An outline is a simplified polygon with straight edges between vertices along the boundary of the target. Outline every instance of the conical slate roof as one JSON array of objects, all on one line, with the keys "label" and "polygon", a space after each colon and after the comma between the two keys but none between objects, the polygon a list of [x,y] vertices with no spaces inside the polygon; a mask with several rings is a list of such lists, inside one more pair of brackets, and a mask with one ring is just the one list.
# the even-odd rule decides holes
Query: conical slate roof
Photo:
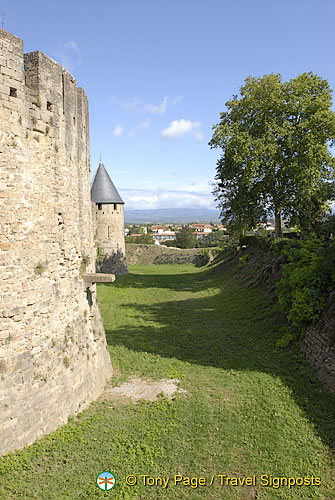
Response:
[{"label": "conical slate roof", "polygon": [[108,174],[101,160],[92,182],[91,189],[91,200],[96,203],[115,203],[124,204],[124,202],[121,198],[113,183]]}]

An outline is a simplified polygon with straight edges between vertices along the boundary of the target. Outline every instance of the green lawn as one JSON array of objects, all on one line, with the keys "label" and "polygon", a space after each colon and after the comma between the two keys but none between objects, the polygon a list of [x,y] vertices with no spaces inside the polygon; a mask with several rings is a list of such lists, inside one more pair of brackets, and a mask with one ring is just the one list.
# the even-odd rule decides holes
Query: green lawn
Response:
[{"label": "green lawn", "polygon": [[[97,498],[170,500],[175,499],[307,499],[335,500],[333,454],[335,431],[335,396],[323,390],[295,347],[283,350],[276,349],[275,344],[281,320],[279,313],[267,294],[255,289],[244,287],[227,274],[223,276],[216,268],[200,270],[191,265],[133,266],[128,275],[120,276],[113,285],[100,285],[98,291],[100,305],[115,374],[114,385],[134,374],[152,378],[178,378],[183,392],[172,402],[161,396],[155,403],[141,402],[135,405],[127,402],[98,401],[64,427],[24,450],[0,459],[0,498],[6,500],[18,499],[59,500],[92,500]],[[272,487],[260,484],[262,474],[270,477],[321,477],[321,486]],[[95,477],[101,470],[109,470],[115,474],[117,482],[115,489],[105,493],[96,488]],[[256,475],[256,486],[220,486],[219,474],[239,478]],[[204,477],[207,484],[196,488],[171,482],[176,474],[188,477]],[[156,477],[171,478],[167,489],[157,486],[144,486],[141,474]],[[137,475],[137,486],[126,486],[125,477],[131,474]]]}]

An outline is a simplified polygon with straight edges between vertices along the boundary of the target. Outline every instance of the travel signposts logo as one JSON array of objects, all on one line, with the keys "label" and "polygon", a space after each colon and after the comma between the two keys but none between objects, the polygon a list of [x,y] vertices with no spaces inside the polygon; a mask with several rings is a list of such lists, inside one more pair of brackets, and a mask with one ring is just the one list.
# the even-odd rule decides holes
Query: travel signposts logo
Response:
[{"label": "travel signposts logo", "polygon": [[111,489],[115,486],[116,480],[115,482],[115,477],[112,473],[107,471],[102,471],[104,472],[99,473],[96,479],[96,483],[99,488],[104,491],[110,490]]}]

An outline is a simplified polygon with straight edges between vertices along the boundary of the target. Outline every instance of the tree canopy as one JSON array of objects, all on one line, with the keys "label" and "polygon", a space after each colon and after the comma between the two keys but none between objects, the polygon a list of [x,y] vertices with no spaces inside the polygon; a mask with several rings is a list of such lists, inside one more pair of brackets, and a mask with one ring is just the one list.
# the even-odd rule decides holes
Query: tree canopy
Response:
[{"label": "tree canopy", "polygon": [[192,228],[184,226],[181,230],[181,231],[176,234],[176,246],[180,248],[192,248],[195,246],[196,242],[196,238],[194,237]]},{"label": "tree canopy", "polygon": [[331,90],[327,81],[310,72],[292,79],[287,82],[283,82],[280,74],[272,74],[257,78],[249,76],[240,90],[240,96],[235,95],[226,103],[227,111],[220,114],[220,122],[213,126],[214,133],[210,143],[211,148],[222,148],[222,154],[217,163],[216,184],[214,192],[218,201],[223,219],[233,229],[241,230],[254,228],[257,223],[273,215],[275,219],[277,236],[281,236],[281,221],[282,217],[303,229],[308,228],[327,212],[329,200],[334,199],[334,159],[329,149],[334,143],[335,135],[335,116],[331,108]]},{"label": "tree canopy", "polygon": [[152,245],[155,243],[153,238],[151,234],[141,234],[141,236],[136,236],[138,237],[132,236],[127,236],[126,241],[125,239],[126,243],[146,244]]}]

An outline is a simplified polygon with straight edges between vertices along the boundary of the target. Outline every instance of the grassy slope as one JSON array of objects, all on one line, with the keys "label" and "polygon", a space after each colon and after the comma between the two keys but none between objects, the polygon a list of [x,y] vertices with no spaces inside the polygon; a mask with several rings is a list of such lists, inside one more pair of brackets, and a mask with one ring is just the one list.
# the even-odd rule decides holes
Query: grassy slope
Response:
[{"label": "grassy slope", "polygon": [[[133,499],[296,499],[335,499],[330,448],[334,445],[335,424],[334,396],[323,391],[295,348],[280,351],[273,348],[280,318],[269,298],[259,291],[242,287],[227,275],[223,278],[215,269],[200,271],[190,265],[170,266],[133,267],[129,275],[119,277],[116,284],[99,286],[99,299],[114,368],[118,371],[114,384],[132,374],[156,378],[178,378],[188,394],[179,394],[173,404],[163,397],[153,404],[142,402],[136,405],[100,400],[64,427],[24,450],[0,459],[0,499],[74,500],[102,498]],[[220,487],[217,479],[213,485],[194,489],[181,486],[169,486],[167,491],[157,487],[125,486],[126,474],[149,474],[155,476],[172,476],[177,473],[186,475],[211,477],[211,474],[293,476],[322,476],[322,487],[271,488],[267,487]],[[118,481],[115,489],[106,493],[99,491],[94,484],[96,474],[102,470],[112,470]]]}]

